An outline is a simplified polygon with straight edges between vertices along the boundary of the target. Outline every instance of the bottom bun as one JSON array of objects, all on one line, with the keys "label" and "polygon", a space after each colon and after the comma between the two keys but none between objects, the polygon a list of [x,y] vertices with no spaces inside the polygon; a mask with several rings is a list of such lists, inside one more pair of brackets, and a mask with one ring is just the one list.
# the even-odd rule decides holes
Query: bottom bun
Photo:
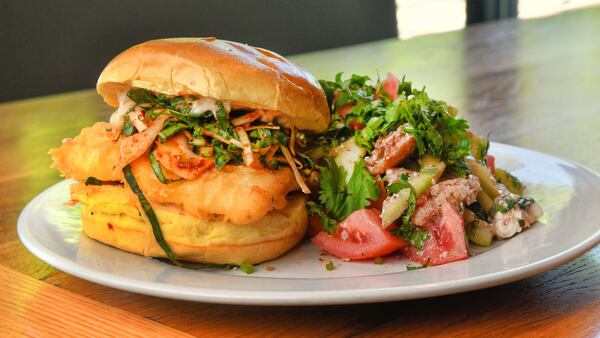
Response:
[{"label": "bottom bun", "polygon": [[[259,221],[241,225],[219,220],[205,220],[191,215],[178,207],[153,203],[153,207],[167,243],[178,259],[193,262],[224,264],[260,263],[276,258],[288,251],[303,238],[308,223],[304,195],[293,195],[288,198],[287,206],[283,209],[272,211]],[[89,237],[122,250],[146,256],[157,257],[167,257],[155,240],[151,225],[136,202],[132,202],[132,193],[119,185],[86,186],[81,183],[75,183],[71,188],[72,198],[81,202],[82,212],[83,231]]]}]

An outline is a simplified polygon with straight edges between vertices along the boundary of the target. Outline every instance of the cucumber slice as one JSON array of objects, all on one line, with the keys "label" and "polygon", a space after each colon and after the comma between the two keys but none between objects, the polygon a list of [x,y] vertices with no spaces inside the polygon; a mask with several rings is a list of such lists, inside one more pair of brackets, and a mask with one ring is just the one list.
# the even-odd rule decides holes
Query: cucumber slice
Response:
[{"label": "cucumber slice", "polygon": [[434,175],[425,173],[419,173],[409,178],[408,181],[413,187],[415,190],[416,196],[417,198],[423,195],[430,188],[432,184],[434,179]]},{"label": "cucumber slice", "polygon": [[366,153],[365,149],[359,146],[354,142],[354,138],[350,138],[332,150],[335,155],[335,161],[337,165],[343,167],[347,173],[346,178],[346,183],[348,183],[352,175],[355,163],[364,157]]},{"label": "cucumber slice", "polygon": [[524,190],[524,186],[523,185],[518,178],[514,176],[505,170],[500,168],[495,168],[495,177],[498,182],[503,184],[512,194],[522,195]]},{"label": "cucumber slice", "polygon": [[467,236],[470,242],[474,244],[479,246],[486,247],[491,245],[494,237],[494,234],[489,225],[483,221],[476,218],[474,221],[469,224],[469,227],[467,232]]},{"label": "cucumber slice", "polygon": [[420,172],[423,173],[427,173],[433,175],[434,184],[439,181],[446,167],[446,165],[444,162],[430,154],[426,154],[418,159],[418,161],[421,167]]},{"label": "cucumber slice", "polygon": [[474,133],[469,131],[467,135],[470,141],[471,148],[470,150],[471,154],[477,161],[481,161],[487,154],[489,146],[489,139],[481,137]]},{"label": "cucumber slice", "polygon": [[480,181],[481,186],[483,190],[492,200],[496,198],[502,194],[498,189],[496,182],[491,173],[488,169],[479,163],[473,160],[467,160],[467,165],[470,169],[473,175],[475,175]]},{"label": "cucumber slice", "polygon": [[408,200],[410,193],[410,189],[403,189],[391,196],[390,196],[384,200],[381,213],[382,225],[385,227],[392,223],[397,219],[400,218],[408,206]]}]

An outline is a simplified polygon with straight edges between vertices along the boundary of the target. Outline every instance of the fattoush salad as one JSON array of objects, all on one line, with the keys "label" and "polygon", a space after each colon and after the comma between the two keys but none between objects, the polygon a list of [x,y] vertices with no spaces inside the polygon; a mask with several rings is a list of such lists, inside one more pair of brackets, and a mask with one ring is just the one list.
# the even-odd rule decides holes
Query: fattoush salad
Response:
[{"label": "fattoush salad", "polygon": [[457,117],[457,109],[441,101],[430,98],[425,89],[414,88],[410,82],[390,74],[383,80],[372,81],[369,77],[356,75],[346,78],[340,73],[331,81],[319,81],[326,93],[332,114],[331,122],[327,130],[321,133],[303,136],[307,139],[307,156],[313,164],[316,172],[308,182],[314,192],[307,204],[310,216],[309,233],[314,244],[331,254],[346,260],[380,259],[394,252],[400,252],[412,261],[425,266],[441,265],[469,257],[469,243],[482,247],[490,246],[494,240],[510,238],[535,223],[543,214],[542,208],[530,197],[524,196],[524,185],[508,171],[495,166],[494,155],[488,154],[489,140],[471,131],[467,121]]}]

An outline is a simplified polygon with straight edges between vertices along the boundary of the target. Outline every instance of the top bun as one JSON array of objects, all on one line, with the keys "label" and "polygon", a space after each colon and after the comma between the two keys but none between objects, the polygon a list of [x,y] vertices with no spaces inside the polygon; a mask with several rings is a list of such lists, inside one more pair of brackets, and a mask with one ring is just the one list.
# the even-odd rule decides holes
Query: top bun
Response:
[{"label": "top bun", "polygon": [[320,131],[327,127],[329,120],[329,110],[324,92],[314,77],[276,53],[242,44],[211,38],[174,38],[150,41],[131,47],[114,58],[101,73],[97,85],[98,92],[109,105],[116,107],[119,103],[119,93],[132,87],[141,88],[168,95],[198,95],[231,102],[234,107],[278,111],[291,124],[300,129]]}]

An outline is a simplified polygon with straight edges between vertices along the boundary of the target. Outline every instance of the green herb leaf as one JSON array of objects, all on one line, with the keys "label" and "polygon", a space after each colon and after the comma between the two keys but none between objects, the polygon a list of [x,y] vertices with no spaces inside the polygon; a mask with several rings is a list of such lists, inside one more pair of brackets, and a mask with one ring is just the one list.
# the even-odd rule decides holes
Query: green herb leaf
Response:
[{"label": "green herb leaf", "polygon": [[327,271],[332,271],[336,268],[335,267],[332,261],[328,261],[330,262],[326,263],[325,267]]},{"label": "green herb leaf", "polygon": [[363,160],[362,159],[355,164],[352,175],[348,183],[347,190],[347,195],[346,202],[347,206],[346,215],[341,218],[346,218],[351,213],[370,205],[370,200],[378,200],[381,193],[380,189],[375,179],[366,168]]},{"label": "green herb leaf", "polygon": [[123,116],[123,126],[122,133],[126,136],[131,136],[135,131],[133,124],[131,122],[129,115],[127,115],[127,114]]},{"label": "green herb leaf", "polygon": [[216,113],[216,119],[218,124],[221,129],[223,129],[227,130],[232,128],[233,127],[230,122],[228,118],[227,113],[222,104],[219,102],[218,104],[219,108]]},{"label": "green herb leaf", "polygon": [[91,176],[87,178],[84,184],[87,186],[88,185],[102,185],[102,181],[94,177]]},{"label": "green herb leaf", "polygon": [[151,92],[145,89],[139,88],[133,88],[128,91],[127,96],[133,101],[139,104],[146,103],[151,103],[155,102],[157,97]]},{"label": "green herb leaf", "polygon": [[517,204],[517,202],[513,199],[511,195],[506,194],[502,195],[501,195],[499,199],[495,202],[493,207],[492,210],[492,214],[494,214],[498,212],[503,214],[514,208]]},{"label": "green herb leaf", "polygon": [[161,230],[159,222],[153,209],[141,190],[134,176],[129,164],[122,169],[126,181],[132,190],[137,196],[144,211],[148,219],[152,226],[153,233],[156,241],[163,250],[171,262],[178,266],[182,265],[176,258],[165,239]]},{"label": "green herb leaf", "polygon": [[535,203],[535,201],[533,198],[529,197],[520,197],[517,203],[522,210],[527,211],[531,206],[531,205]]},{"label": "green herb leaf", "polygon": [[323,227],[323,231],[329,234],[335,233],[337,225],[337,221],[329,217],[316,203],[312,201],[308,201],[306,204],[309,215],[317,215],[320,219],[322,223]]},{"label": "green herb leaf", "polygon": [[346,186],[346,172],[343,167],[339,167],[333,158],[328,158],[326,167],[321,168],[319,200],[328,212],[331,217],[337,220],[341,220],[345,212]]},{"label": "green herb leaf", "polygon": [[168,184],[172,182],[171,181],[165,177],[160,164],[156,158],[154,154],[154,150],[149,153],[149,158],[150,164],[155,175],[160,182],[164,184]]},{"label": "green herb leaf", "polygon": [[251,274],[255,272],[255,269],[253,265],[249,263],[244,263],[239,266],[240,270],[241,270],[247,274]]},{"label": "green herb leaf", "polygon": [[334,159],[330,158],[327,161],[327,166],[321,168],[319,200],[327,211],[327,216],[336,221],[342,220],[349,216],[354,211],[359,210],[370,204],[369,200],[378,200],[381,192],[374,179],[365,167],[363,160],[358,161],[354,167],[353,173],[347,185],[345,179],[347,174],[344,168],[337,165]]},{"label": "green herb leaf", "polygon": [[181,131],[189,128],[189,125],[182,123],[175,122],[173,123],[168,123],[158,134],[158,136],[160,140],[160,142],[164,142],[169,138],[173,136]]},{"label": "green herb leaf", "polygon": [[406,269],[409,271],[421,269],[426,268],[429,266],[430,262],[429,258],[426,263],[422,265],[406,265]]}]

